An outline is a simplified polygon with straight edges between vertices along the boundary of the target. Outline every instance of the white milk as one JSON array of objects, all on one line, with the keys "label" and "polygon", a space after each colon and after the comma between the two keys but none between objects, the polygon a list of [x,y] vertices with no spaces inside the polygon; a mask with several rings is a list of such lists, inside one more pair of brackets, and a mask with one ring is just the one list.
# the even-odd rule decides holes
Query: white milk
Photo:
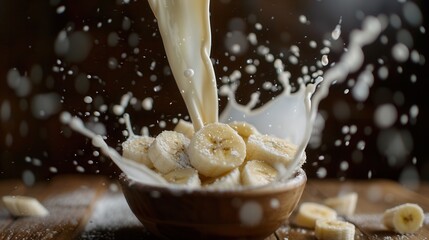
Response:
[{"label": "white milk", "polygon": [[[221,115],[220,120],[226,122],[237,120],[238,121],[246,121],[254,125],[261,133],[273,135],[288,139],[299,146],[298,151],[293,162],[287,170],[282,166],[275,166],[281,168],[282,178],[287,178],[297,170],[304,162],[304,152],[310,139],[313,126],[317,115],[319,102],[328,95],[330,85],[335,81],[340,82],[344,81],[349,73],[355,72],[362,66],[363,60],[363,56],[362,47],[373,42],[378,36],[382,29],[380,21],[374,17],[368,17],[364,20],[362,30],[354,30],[350,37],[351,41],[348,47],[348,51],[344,53],[339,62],[324,73],[323,78],[319,78],[315,80],[315,84],[300,85],[300,90],[294,93],[290,93],[290,85],[286,74],[280,71],[279,75],[279,79],[283,86],[284,90],[280,95],[260,108],[252,111],[254,99],[246,106],[240,106],[235,100],[234,91],[234,87],[228,91],[229,101],[227,106]],[[335,30],[335,38],[338,34],[338,25]],[[315,85],[320,83],[319,88],[315,92]]]},{"label": "white milk", "polygon": [[212,63],[210,59],[211,41],[211,37],[209,15],[209,0],[188,0],[184,1],[166,0],[149,0],[149,3],[157,19],[164,46],[172,72],[186,105],[196,132],[207,123],[217,122],[218,118],[218,99],[216,81]]},{"label": "white milk", "polygon": [[[91,139],[92,145],[101,149],[101,150],[105,155],[110,157],[115,164],[131,179],[134,181],[145,182],[143,183],[154,185],[167,185],[166,180],[156,173],[142,164],[140,164],[134,161],[123,158],[117,151],[107,145],[102,136],[98,135],[86,128],[84,124],[81,119],[77,117],[73,117],[67,112],[63,112],[60,117],[61,122],[70,126],[70,128]],[[131,131],[129,136],[133,136],[132,131]]]},{"label": "white milk", "polygon": [[[305,149],[309,141],[317,113],[319,102],[327,96],[331,84],[335,81],[339,82],[344,81],[348,74],[357,71],[363,63],[363,56],[362,47],[374,41],[378,36],[382,28],[380,21],[373,17],[369,17],[364,20],[362,30],[356,30],[352,32],[350,37],[351,41],[346,52],[338,63],[325,72],[324,76],[315,79],[313,84],[307,84],[301,83],[299,91],[291,93],[288,75],[278,66],[279,79],[284,89],[283,93],[273,100],[256,110],[251,110],[255,105],[258,99],[258,93],[253,93],[251,102],[246,106],[241,106],[234,101],[235,86],[228,90],[230,102],[221,116],[221,121],[243,120],[255,125],[261,133],[276,135],[290,140],[299,146],[298,151],[293,162],[287,170],[284,166],[277,166],[283,179],[290,177],[303,163]],[[175,80],[184,99],[192,121],[196,130],[202,128],[205,124],[218,121],[218,96],[214,72],[210,57],[211,39],[209,21],[209,0],[188,0],[184,1],[168,0],[149,0],[150,5],[157,19],[166,52]],[[71,117],[69,113],[63,113],[61,119],[73,129],[92,139],[92,145],[101,148],[104,153],[110,157],[119,168],[133,180],[151,184],[166,184],[165,180],[157,174],[145,166],[123,158],[113,149],[107,146],[102,137],[88,130],[80,119]],[[132,94],[127,94],[116,107],[115,114],[121,114]],[[125,115],[125,119],[130,136],[134,136],[129,123],[129,116]],[[339,37],[341,27],[337,26],[333,33],[335,38]],[[316,85],[320,85],[316,92]]]}]

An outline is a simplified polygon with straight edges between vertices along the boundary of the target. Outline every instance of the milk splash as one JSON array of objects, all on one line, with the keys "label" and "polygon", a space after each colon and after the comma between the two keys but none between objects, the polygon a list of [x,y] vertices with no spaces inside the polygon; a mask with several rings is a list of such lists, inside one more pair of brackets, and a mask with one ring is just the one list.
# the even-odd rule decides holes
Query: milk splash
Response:
[{"label": "milk splash", "polygon": [[[347,52],[343,54],[339,62],[324,73],[323,77],[319,77],[314,80],[314,83],[300,84],[300,89],[294,93],[289,92],[291,88],[287,73],[278,68],[279,79],[284,89],[280,95],[263,106],[255,110],[250,110],[255,106],[258,97],[258,93],[254,93],[251,100],[248,105],[244,106],[239,105],[235,100],[234,92],[238,85],[234,85],[229,89],[224,90],[228,95],[229,101],[227,106],[221,115],[220,120],[224,122],[234,121],[246,121],[256,126],[262,133],[267,134],[275,135],[282,138],[287,138],[292,142],[299,145],[297,153],[293,162],[287,169],[283,165],[276,166],[282,175],[281,179],[287,179],[303,164],[305,159],[304,152],[309,142],[313,126],[316,119],[318,108],[320,101],[328,95],[330,86],[334,81],[339,83],[344,81],[350,73],[356,72],[363,65],[363,55],[362,47],[375,41],[383,29],[381,22],[375,17],[368,17],[363,21],[362,30],[355,30],[350,33],[350,41]],[[333,33],[336,39],[339,37],[340,26],[338,24]]]},{"label": "milk splash", "polygon": [[[63,112],[60,117],[61,122],[70,126],[70,128],[91,139],[92,145],[101,149],[101,150],[105,155],[110,157],[115,164],[132,180],[142,182],[153,185],[165,185],[168,183],[162,177],[151,170],[144,165],[127,159],[122,157],[117,151],[107,145],[102,136],[98,135],[86,128],[83,122],[80,118],[76,117],[72,117],[68,112]],[[132,130],[130,133],[130,137],[133,137]]]},{"label": "milk splash", "polygon": [[[315,79],[313,83],[305,84],[301,82],[299,91],[292,93],[288,75],[277,61],[277,67],[279,79],[284,89],[282,93],[270,102],[255,110],[251,110],[256,104],[259,97],[258,93],[254,93],[248,105],[242,106],[237,103],[234,95],[237,85],[233,85],[228,89],[222,89],[228,93],[230,101],[220,117],[220,121],[226,122],[235,120],[248,122],[255,125],[262,133],[269,134],[288,139],[299,146],[297,153],[293,162],[287,169],[283,165],[276,166],[282,175],[281,179],[288,179],[303,163],[305,149],[310,139],[320,101],[328,95],[330,85],[335,81],[340,82],[344,81],[349,74],[358,70],[363,65],[363,54],[362,47],[374,41],[382,30],[382,26],[376,17],[367,17],[363,22],[362,30],[354,30],[350,37],[351,41],[348,47],[348,51],[344,54],[338,63],[325,72],[323,76]],[[80,119],[71,117],[68,113],[63,113],[61,119],[63,123],[67,124],[74,130],[92,139],[92,144],[102,149],[103,153],[109,156],[120,169],[135,181],[143,182],[147,184],[166,184],[164,179],[143,165],[139,164],[127,159],[122,158],[120,154],[106,144],[103,138],[86,129]],[[129,115],[124,115],[129,137],[134,137],[129,121]],[[127,94],[121,101],[121,104],[114,107],[124,106],[131,95]]]},{"label": "milk splash", "polygon": [[[340,82],[344,81],[349,74],[358,70],[363,65],[363,56],[362,47],[374,41],[383,29],[380,20],[374,17],[367,17],[363,22],[362,30],[354,30],[351,34],[348,49],[343,55],[340,61],[324,73],[322,77],[317,77],[310,83],[301,82],[299,91],[292,93],[288,73],[284,71],[282,62],[274,61],[279,80],[283,86],[283,93],[273,100],[256,110],[252,110],[258,101],[258,93],[253,93],[251,102],[246,106],[241,106],[235,102],[234,92],[238,85],[220,91],[229,95],[230,102],[220,117],[221,121],[243,120],[255,125],[262,133],[276,135],[290,140],[299,146],[294,161],[286,168],[282,165],[276,166],[280,173],[280,179],[287,179],[303,164],[305,157],[305,150],[308,144],[316,117],[319,102],[328,95],[330,85],[335,81]],[[202,62],[191,64],[194,56],[190,50],[194,48],[189,43],[198,42],[198,36],[209,34],[196,31],[196,37],[192,34],[189,39],[184,38],[179,41],[177,48],[170,46],[177,43],[173,40],[163,38],[167,53],[176,81],[188,107],[195,128],[199,129],[207,123],[217,121],[217,116],[212,115],[217,113],[217,91],[214,79],[214,73],[207,69],[207,61],[210,48],[210,39],[199,42],[200,49],[197,58],[203,58]],[[157,185],[166,185],[166,181],[160,176],[147,167],[124,158],[116,151],[107,145],[103,138],[87,129],[79,118],[73,117],[67,113],[63,113],[61,117],[62,122],[69,125],[72,129],[92,139],[92,145],[101,148],[102,152],[111,158],[116,165],[132,180]],[[161,34],[165,36],[169,33],[182,32],[178,36],[187,37],[192,29],[185,27],[178,29],[170,25],[172,19],[182,17],[186,19],[182,24],[189,24],[191,18],[183,16],[184,9],[175,9],[173,16],[165,16],[164,8],[173,9],[172,1],[151,1],[152,7],[158,18],[162,16],[171,21],[167,23],[158,23],[162,26]],[[122,115],[123,111],[132,96],[126,93],[120,104],[115,106],[115,114]],[[129,117],[125,115],[129,137],[134,137],[129,122]],[[208,12],[208,6],[200,3],[195,9]],[[339,37],[340,29],[338,24],[333,33],[334,37]],[[208,99],[204,104],[202,92],[208,92]],[[326,57],[321,64],[326,65],[328,61]],[[213,92],[216,97],[216,103],[213,102]],[[208,72],[208,76],[202,76],[204,71]],[[178,61],[182,56],[187,61]]]}]

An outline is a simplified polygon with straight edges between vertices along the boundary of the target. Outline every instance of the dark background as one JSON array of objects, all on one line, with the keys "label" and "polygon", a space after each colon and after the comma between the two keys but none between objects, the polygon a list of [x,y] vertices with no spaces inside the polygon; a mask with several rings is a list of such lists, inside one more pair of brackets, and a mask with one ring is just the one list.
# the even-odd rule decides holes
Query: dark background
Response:
[{"label": "dark background", "polygon": [[[95,119],[93,114],[103,103],[109,107],[109,112],[100,116],[100,122],[106,126],[109,144],[118,148],[125,138],[122,134],[124,127],[111,112],[113,105],[119,103],[122,95],[131,90],[138,101],[127,108],[136,131],[147,125],[152,136],[160,132],[159,121],[165,121],[167,130],[173,128],[172,118],[186,116],[186,109],[171,75],[154,18],[146,1],[114,1],[8,0],[0,3],[0,178],[22,177],[30,186],[35,180],[49,179],[56,174],[70,173],[101,174],[113,177],[119,172],[109,159],[92,154],[95,150],[85,138],[59,123],[59,112],[68,111],[89,121]],[[251,46],[231,60],[226,54],[232,30],[244,36],[251,32],[257,33],[259,43],[269,47],[276,57],[282,56],[286,64],[292,44],[300,47],[299,65],[287,64],[286,69],[290,71],[295,81],[300,76],[302,65],[314,65],[321,56],[320,50],[331,32],[342,17],[342,38],[334,42],[329,56],[330,62],[336,62],[349,40],[349,34],[352,29],[360,28],[363,16],[384,14],[390,22],[383,33],[389,42],[383,45],[380,40],[365,48],[365,64],[358,73],[350,75],[348,79],[355,79],[367,64],[373,64],[375,80],[368,99],[361,104],[343,91],[351,88],[345,83],[334,85],[328,98],[321,103],[320,111],[326,121],[321,144],[307,148],[308,161],[304,166],[309,177],[349,178],[391,178],[413,187],[421,179],[429,180],[429,159],[426,140],[428,122],[426,92],[428,77],[427,62],[415,63],[410,60],[399,64],[391,57],[391,48],[397,41],[397,32],[404,28],[412,37],[411,50],[416,49],[423,58],[427,58],[428,36],[406,21],[403,14],[404,2],[388,0],[366,1],[348,0],[263,1],[247,0],[239,1],[213,0],[211,4],[212,35],[213,39],[212,58],[216,60],[215,68],[220,86],[222,76],[228,76],[235,69],[244,69],[247,59],[260,59],[261,65],[254,76],[243,73],[236,100],[245,104],[253,91],[260,89],[264,81],[276,82],[274,68],[255,52],[255,47]],[[374,123],[374,111],[384,103],[392,103],[399,116],[393,127],[379,128]],[[408,115],[413,104],[419,107],[418,117],[402,124],[399,119],[400,115]],[[147,97],[154,98],[154,108],[149,111],[142,109],[140,102]],[[379,79],[377,72],[382,65],[388,66],[389,76],[386,80]],[[427,1],[414,1],[424,16],[428,13]],[[357,132],[348,136],[342,132],[343,126],[356,126]],[[262,92],[261,105],[279,93]],[[68,41],[68,51],[62,51],[61,39]],[[299,22],[300,15],[306,15],[309,25]],[[309,48],[309,40],[317,41],[317,49]],[[93,96],[93,102],[89,104],[84,102],[84,96]],[[406,150],[392,153],[392,148],[404,146]],[[255,30],[255,23],[262,23],[263,30]],[[357,147],[362,140],[365,144],[364,150]],[[427,20],[423,18],[423,25],[428,32]],[[221,98],[221,108],[225,107],[225,98]],[[413,73],[416,77],[416,82],[409,81]],[[248,84],[250,78],[255,79],[255,84]],[[61,30],[67,38],[61,38]],[[398,66],[402,67],[402,72],[398,73]],[[342,144],[336,145],[339,139]]]}]

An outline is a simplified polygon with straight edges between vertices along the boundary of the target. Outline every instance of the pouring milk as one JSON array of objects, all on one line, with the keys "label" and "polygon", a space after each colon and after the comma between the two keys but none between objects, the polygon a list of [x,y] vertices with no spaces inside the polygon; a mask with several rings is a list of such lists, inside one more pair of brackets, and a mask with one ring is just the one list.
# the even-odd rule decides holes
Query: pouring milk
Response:
[{"label": "pouring milk", "polygon": [[[209,0],[199,0],[178,1],[170,0],[149,0],[150,5],[157,19],[159,28],[170,65],[178,87],[184,99],[191,118],[194,130],[197,131],[210,124],[216,124],[218,120],[218,96],[215,76],[210,57],[211,40],[209,20]],[[221,121],[232,121],[237,120],[250,122],[265,134],[275,134],[282,130],[283,134],[279,137],[290,139],[298,147],[293,159],[287,168],[282,165],[275,165],[279,174],[276,178],[288,179],[303,163],[305,149],[309,141],[319,102],[328,94],[329,87],[333,81],[343,81],[349,73],[356,71],[362,64],[362,47],[376,39],[382,29],[381,25],[378,19],[374,17],[369,17],[364,20],[362,30],[355,30],[351,35],[351,41],[347,51],[339,62],[325,73],[323,78],[319,77],[311,84],[301,84],[300,90],[294,93],[290,93],[288,79],[280,71],[279,80],[284,86],[284,93],[256,111],[250,111],[250,106],[243,107],[234,102],[233,89],[229,92],[231,102],[221,116]],[[95,134],[85,128],[80,119],[71,117],[68,113],[63,113],[62,121],[81,133],[92,139],[93,145],[102,149],[131,179],[151,184],[166,184],[165,180],[147,166],[133,162],[120,156],[116,151],[106,145],[102,137]],[[228,157],[235,156],[238,152],[230,152]],[[130,133],[131,139],[136,136]],[[266,128],[270,124],[275,127]],[[223,165],[229,165],[226,161]],[[230,174],[236,174],[232,170]]]}]

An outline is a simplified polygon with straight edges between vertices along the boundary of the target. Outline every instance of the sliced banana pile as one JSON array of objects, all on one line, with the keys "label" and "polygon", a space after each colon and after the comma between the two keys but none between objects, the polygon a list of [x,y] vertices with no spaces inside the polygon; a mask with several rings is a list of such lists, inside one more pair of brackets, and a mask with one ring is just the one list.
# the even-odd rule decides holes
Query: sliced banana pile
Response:
[{"label": "sliced banana pile", "polygon": [[132,136],[122,143],[123,157],[144,164],[165,178],[169,183],[184,185],[191,187],[224,188],[231,188],[239,186],[254,186],[267,184],[277,180],[278,172],[273,166],[280,163],[287,167],[294,157],[297,150],[296,146],[285,140],[270,136],[260,134],[254,126],[246,122],[216,123],[208,124],[195,133],[192,123],[180,120],[173,131],[164,131],[154,138],[146,136]]}]

